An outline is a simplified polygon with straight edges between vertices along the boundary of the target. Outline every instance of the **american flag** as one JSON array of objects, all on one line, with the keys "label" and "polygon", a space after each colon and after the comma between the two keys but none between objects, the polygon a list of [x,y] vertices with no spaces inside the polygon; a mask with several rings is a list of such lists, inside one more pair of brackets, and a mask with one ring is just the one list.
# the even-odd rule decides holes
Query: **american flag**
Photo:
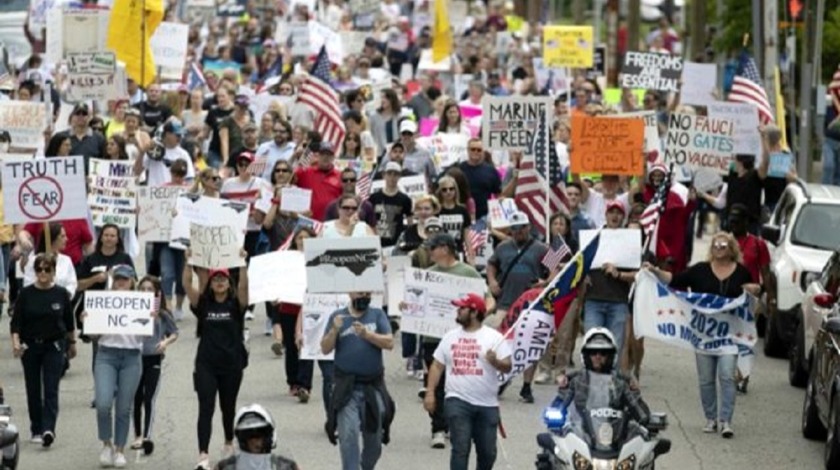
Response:
[{"label": "american flag", "polygon": [[[543,233],[547,233],[547,216],[554,213],[561,212],[568,213],[568,204],[564,189],[564,175],[559,162],[549,122],[550,116],[545,112],[534,135],[529,151],[524,157],[520,165],[515,196],[517,206],[529,216],[531,223],[540,229]],[[546,203],[546,191],[548,187],[548,203]]]},{"label": "american flag", "polygon": [[840,113],[840,65],[838,65],[838,69],[836,70],[828,87],[829,91],[831,94],[833,103],[838,113]]},{"label": "american flag", "polygon": [[487,241],[488,230],[486,220],[482,219],[475,222],[468,230],[468,238],[467,243],[472,253],[478,253]]},{"label": "american flag", "polygon": [[742,51],[739,61],[739,70],[733,80],[732,86],[727,101],[751,104],[757,107],[761,124],[767,124],[774,121],[773,114],[765,89],[761,83],[761,79],[754,59],[749,55],[747,51]]},{"label": "american flag", "polygon": [[311,166],[312,162],[312,151],[308,148],[306,148],[300,158],[296,161],[296,166],[305,168]]},{"label": "american flag", "polygon": [[356,184],[356,193],[363,202],[368,199],[370,195],[372,184],[372,179],[373,171],[365,173],[360,176]]},{"label": "american flag", "polygon": [[190,69],[187,78],[187,86],[190,91],[200,87],[205,87],[207,84],[206,80],[201,70],[195,62],[190,65]]},{"label": "american flag", "polygon": [[277,251],[282,251],[290,249],[299,227],[304,226],[309,226],[315,231],[316,235],[320,235],[324,228],[324,224],[316,220],[301,216],[300,216],[294,230],[289,235],[277,249]]},{"label": "american flag", "polygon": [[655,254],[657,246],[657,228],[660,217],[667,207],[667,198],[670,193],[672,170],[666,176],[657,189],[651,201],[640,216],[640,221],[646,240],[646,247]]},{"label": "american flag", "polygon": [[308,105],[316,115],[314,127],[322,136],[324,141],[330,142],[336,150],[340,148],[346,132],[342,118],[338,93],[330,86],[330,63],[325,46],[322,46],[311,71],[304,82],[300,87],[297,101]]},{"label": "american flag", "polygon": [[541,261],[541,264],[546,267],[549,271],[553,271],[566,256],[571,256],[572,253],[565,241],[561,240],[561,246],[555,249],[550,249],[546,254]]}]

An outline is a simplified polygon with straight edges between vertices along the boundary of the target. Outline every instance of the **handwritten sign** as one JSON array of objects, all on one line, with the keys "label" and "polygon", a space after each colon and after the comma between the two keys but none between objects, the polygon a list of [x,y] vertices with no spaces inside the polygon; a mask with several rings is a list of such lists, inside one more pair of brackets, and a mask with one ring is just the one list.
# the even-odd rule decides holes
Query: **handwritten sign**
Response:
[{"label": "handwritten sign", "polygon": [[172,214],[179,194],[184,191],[184,187],[172,186],[165,186],[161,187],[137,187],[138,205],[138,238],[141,243],[150,242],[168,242],[170,238],[170,230],[172,219]]},{"label": "handwritten sign", "polygon": [[708,64],[685,61],[682,73],[682,85],[680,93],[680,102],[684,104],[705,106],[711,104],[715,104],[717,100],[714,95],[717,85],[717,65],[713,63]]},{"label": "handwritten sign", "polygon": [[768,176],[780,178],[784,178],[789,171],[791,171],[793,161],[792,154],[785,152],[775,152],[770,154],[770,159],[769,163]]},{"label": "handwritten sign", "polygon": [[538,126],[545,116],[551,116],[553,112],[553,102],[551,97],[536,97],[524,96],[496,97],[485,95],[482,101],[482,132],[484,149],[493,150],[523,151],[528,149]]},{"label": "handwritten sign", "polygon": [[312,238],[304,240],[304,247],[308,284],[308,292],[315,293],[380,292],[384,291],[384,280],[382,262],[381,243],[379,237],[369,237],[335,238]]},{"label": "handwritten sign", "polygon": [[455,320],[457,310],[450,301],[460,298],[469,293],[484,295],[486,288],[484,280],[480,278],[470,278],[437,272],[412,268],[406,268],[405,273],[405,286],[404,301],[407,307],[402,311],[401,327],[404,332],[420,334],[431,337],[440,338],[447,332],[457,327]]},{"label": "handwritten sign", "polygon": [[616,118],[611,119],[597,118],[575,115],[572,121],[572,136],[573,151],[570,157],[571,171],[578,174],[585,173],[596,173],[618,175],[643,175],[645,162],[643,154],[644,134],[644,122],[638,119]]},{"label": "handwritten sign", "polygon": [[13,146],[20,149],[37,149],[43,142],[43,132],[46,126],[46,106],[42,103],[18,101],[0,101],[0,128],[9,132],[12,140]]},{"label": "handwritten sign", "polygon": [[284,211],[295,212],[306,212],[310,210],[312,195],[312,190],[295,187],[286,187],[281,190],[281,200],[280,209]]},{"label": "handwritten sign", "polygon": [[136,224],[137,204],[135,181],[131,162],[96,159],[90,159],[89,164],[89,182],[88,205],[91,210],[92,219],[94,226],[101,227],[107,224],[114,224],[121,228],[134,229]]},{"label": "handwritten sign", "polygon": [[205,225],[190,223],[190,254],[189,265],[210,269],[240,267],[245,265],[245,260],[240,255],[241,242],[239,234],[230,225]]},{"label": "handwritten sign", "polygon": [[469,137],[461,133],[455,134],[446,133],[444,134],[438,134],[427,137],[421,137],[417,138],[417,145],[427,149],[433,154],[433,159],[438,172],[441,172],[452,165],[465,161],[467,158],[467,146]]},{"label": "handwritten sign", "polygon": [[183,194],[177,198],[175,210],[176,214],[172,221],[170,235],[170,247],[183,250],[189,246],[191,233],[190,228],[191,223],[203,225],[217,225],[222,222],[231,227],[239,239],[239,247],[244,245],[244,236],[247,226],[249,211],[249,204],[240,202],[197,196],[193,194]]},{"label": "handwritten sign", "polygon": [[84,310],[87,315],[84,320],[84,333],[93,335],[116,334],[150,336],[154,333],[154,320],[152,316],[155,302],[154,293],[133,291],[94,291],[87,291],[84,298]]},{"label": "handwritten sign", "polygon": [[681,57],[668,54],[629,51],[625,54],[619,78],[619,86],[624,88],[654,90],[674,92],[679,92],[679,82],[682,75],[683,62]]},{"label": "handwritten sign", "polygon": [[543,30],[543,63],[549,67],[561,67],[584,68],[593,66],[593,28],[589,26],[546,26]]},{"label": "handwritten sign", "polygon": [[756,165],[761,164],[761,137],[758,131],[759,123],[759,118],[757,109],[754,105],[746,103],[715,102],[707,105],[708,112],[708,116],[712,118],[732,121],[734,125],[733,138],[733,153],[740,154],[748,154],[757,156]]},{"label": "handwritten sign", "polygon": [[[169,70],[177,74],[176,78],[180,78],[186,60],[189,28],[190,25],[171,22],[161,22],[151,37],[150,44],[156,66]],[[172,75],[172,73],[167,73],[167,76]]]},{"label": "handwritten sign", "polygon": [[307,279],[303,252],[291,250],[283,250],[268,253],[250,258],[248,269],[249,285],[249,301],[253,303],[281,301],[300,305],[303,301],[307,286]]},{"label": "handwritten sign", "polygon": [[635,118],[644,121],[644,152],[648,153],[654,151],[661,152],[661,140],[659,136],[659,130],[656,112],[652,111],[641,111],[634,112],[602,116],[606,118]]},{"label": "handwritten sign", "polygon": [[491,227],[497,229],[510,227],[512,215],[519,210],[514,199],[510,198],[506,198],[504,199],[494,199],[488,201],[488,214]]},{"label": "handwritten sign", "polygon": [[686,114],[673,113],[669,117],[669,124],[664,155],[664,162],[666,166],[672,163],[676,165],[695,169],[704,168],[713,169],[721,174],[727,174],[734,150],[734,125],[732,121]]},{"label": "handwritten sign", "polygon": [[74,101],[93,100],[105,100],[112,94],[115,87],[116,67],[116,59],[114,54],[110,52],[79,52],[67,54],[67,60],[69,87],[68,91]]},{"label": "handwritten sign", "polygon": [[2,168],[4,222],[12,224],[34,222],[57,221],[71,219],[85,219],[88,214],[85,183],[85,172],[83,156],[46,159],[3,157]]}]

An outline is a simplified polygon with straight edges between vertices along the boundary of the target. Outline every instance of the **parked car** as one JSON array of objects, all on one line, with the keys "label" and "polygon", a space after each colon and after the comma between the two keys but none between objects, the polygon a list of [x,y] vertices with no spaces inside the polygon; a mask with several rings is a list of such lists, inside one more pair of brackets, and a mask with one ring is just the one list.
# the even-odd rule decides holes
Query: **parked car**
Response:
[{"label": "parked car", "polygon": [[770,275],[765,284],[767,295],[767,315],[764,334],[764,351],[767,356],[786,358],[799,321],[802,299],[810,283],[818,278],[834,249],[840,245],[840,191],[840,187],[807,183],[800,180],[787,186],[769,221],[762,229],[762,236],[768,242],[771,255]]},{"label": "parked car", "polygon": [[817,440],[825,439],[825,470],[835,470],[840,468],[840,316],[831,315],[826,317],[817,333],[814,343],[814,359],[809,373],[805,398],[803,406],[801,428],[805,438]]},{"label": "parked car", "polygon": [[818,279],[810,283],[802,301],[799,320],[795,335],[791,345],[789,360],[789,381],[791,385],[802,388],[806,385],[814,350],[814,340],[827,316],[840,316],[840,306],[836,301],[840,293],[840,250],[836,250],[831,256]]}]

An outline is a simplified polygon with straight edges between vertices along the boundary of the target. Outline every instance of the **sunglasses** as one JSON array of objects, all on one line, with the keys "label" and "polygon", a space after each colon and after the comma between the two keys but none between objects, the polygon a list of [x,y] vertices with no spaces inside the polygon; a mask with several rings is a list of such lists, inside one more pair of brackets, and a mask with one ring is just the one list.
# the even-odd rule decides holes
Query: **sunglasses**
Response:
[{"label": "sunglasses", "polygon": [[286,168],[278,168],[274,170],[274,173],[289,173],[290,171],[290,169]]},{"label": "sunglasses", "polygon": [[343,178],[342,181],[344,183],[354,183],[358,180],[354,178]]},{"label": "sunglasses", "polygon": [[38,273],[50,273],[52,272],[52,268],[50,267],[39,266],[39,267],[34,268],[35,272]]},{"label": "sunglasses", "polygon": [[441,187],[440,190],[442,192],[454,192],[455,190],[455,188],[453,187]]},{"label": "sunglasses", "polygon": [[720,249],[722,248],[726,248],[729,246],[728,242],[716,242],[713,244],[714,248]]},{"label": "sunglasses", "polygon": [[214,181],[212,182],[217,182],[221,181],[221,177],[219,176],[212,176],[210,177],[206,177],[205,180]]},{"label": "sunglasses", "polygon": [[481,152],[484,150],[481,148],[469,148],[469,151],[472,152]]},{"label": "sunglasses", "polygon": [[340,207],[342,210],[349,211],[356,211],[358,208],[358,206],[342,206]]}]

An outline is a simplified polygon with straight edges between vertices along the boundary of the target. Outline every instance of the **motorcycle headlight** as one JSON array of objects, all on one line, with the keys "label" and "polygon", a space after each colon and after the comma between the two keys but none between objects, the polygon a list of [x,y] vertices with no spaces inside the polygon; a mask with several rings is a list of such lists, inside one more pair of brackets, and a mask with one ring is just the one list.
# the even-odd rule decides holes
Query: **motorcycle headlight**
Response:
[{"label": "motorcycle headlight", "polygon": [[616,470],[635,470],[635,459],[636,461],[635,455],[632,455],[618,463]]},{"label": "motorcycle headlight", "polygon": [[615,467],[616,460],[612,459],[613,460],[603,459],[592,459],[592,470],[613,470],[617,467]]},{"label": "motorcycle headlight", "polygon": [[562,429],[565,423],[566,416],[564,410],[560,408],[548,407],[550,408],[546,408],[543,414],[543,419],[545,424],[548,429],[553,430],[557,430]]},{"label": "motorcycle headlight", "polygon": [[574,452],[572,458],[573,465],[575,470],[592,470],[591,464],[589,460],[578,452]]}]

